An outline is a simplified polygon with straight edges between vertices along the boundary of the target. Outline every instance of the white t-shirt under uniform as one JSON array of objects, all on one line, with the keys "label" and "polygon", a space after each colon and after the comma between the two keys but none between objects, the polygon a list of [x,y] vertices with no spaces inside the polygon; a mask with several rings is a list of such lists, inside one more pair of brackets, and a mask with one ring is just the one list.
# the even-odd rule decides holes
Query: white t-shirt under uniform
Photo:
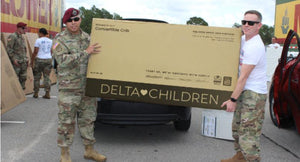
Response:
[{"label": "white t-shirt under uniform", "polygon": [[266,55],[264,43],[259,35],[253,36],[250,40],[246,41],[244,36],[246,35],[242,36],[241,46],[240,59],[240,68],[242,64],[255,65],[254,69],[253,69],[248,78],[245,85],[244,90],[249,90],[262,94],[266,94],[268,93],[267,88],[267,81],[266,70],[267,72],[266,63]]},{"label": "white t-shirt under uniform", "polygon": [[40,37],[42,38],[38,38],[35,43],[34,47],[35,47],[39,48],[38,55],[37,53],[37,58],[42,59],[52,59],[51,53],[52,41],[52,40],[46,37]]}]

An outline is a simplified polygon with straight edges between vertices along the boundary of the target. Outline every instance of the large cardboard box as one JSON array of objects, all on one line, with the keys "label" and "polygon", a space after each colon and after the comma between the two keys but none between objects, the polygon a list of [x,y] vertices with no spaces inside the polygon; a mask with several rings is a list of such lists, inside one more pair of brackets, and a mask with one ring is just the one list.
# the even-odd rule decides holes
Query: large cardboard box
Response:
[{"label": "large cardboard box", "polygon": [[177,25],[161,23],[137,22],[129,21],[98,19],[93,19],[91,38],[91,43],[98,43],[102,46],[100,54],[91,55],[88,66],[86,95],[107,98],[172,105],[210,108],[217,109],[221,109],[220,105],[229,98],[235,86],[237,80],[241,32],[239,29],[188,25]]},{"label": "large cardboard box", "polygon": [[1,110],[0,114],[3,114],[14,107],[18,105],[26,100],[25,95],[20,84],[15,72],[11,64],[3,44],[1,41]]}]

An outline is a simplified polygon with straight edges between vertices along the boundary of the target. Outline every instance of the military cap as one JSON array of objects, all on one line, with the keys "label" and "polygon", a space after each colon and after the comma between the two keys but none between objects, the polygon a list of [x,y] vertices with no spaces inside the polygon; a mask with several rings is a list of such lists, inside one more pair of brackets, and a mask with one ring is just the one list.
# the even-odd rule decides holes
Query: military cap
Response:
[{"label": "military cap", "polygon": [[63,23],[65,23],[66,25],[67,20],[71,18],[72,17],[79,15],[80,11],[79,13],[79,10],[72,8],[70,8],[66,10],[63,17]]},{"label": "military cap", "polygon": [[23,23],[24,22],[20,22],[17,24],[17,28],[26,27],[27,24]]}]

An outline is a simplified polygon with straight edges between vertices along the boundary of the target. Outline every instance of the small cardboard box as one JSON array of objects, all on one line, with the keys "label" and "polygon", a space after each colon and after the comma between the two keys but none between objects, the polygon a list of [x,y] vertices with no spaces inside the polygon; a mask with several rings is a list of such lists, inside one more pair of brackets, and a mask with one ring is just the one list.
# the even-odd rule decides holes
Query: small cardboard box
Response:
[{"label": "small cardboard box", "polygon": [[227,112],[223,110],[203,110],[202,113],[202,135],[210,137],[218,138],[222,139],[233,140],[232,135],[232,125],[233,113],[231,112]]},{"label": "small cardboard box", "polygon": [[98,43],[102,46],[99,54],[91,55],[88,66],[87,79],[86,95],[107,98],[171,105],[193,107],[202,107],[216,109],[221,109],[220,105],[229,98],[235,86],[237,80],[241,32],[240,29],[212,27],[189,25],[179,25],[160,23],[143,22],[100,19],[93,19],[91,37],[91,44]]},{"label": "small cardboard box", "polygon": [[3,114],[14,107],[18,105],[26,100],[26,98],[18,79],[16,74],[12,66],[5,49],[3,44],[1,41],[1,110],[0,114]]}]

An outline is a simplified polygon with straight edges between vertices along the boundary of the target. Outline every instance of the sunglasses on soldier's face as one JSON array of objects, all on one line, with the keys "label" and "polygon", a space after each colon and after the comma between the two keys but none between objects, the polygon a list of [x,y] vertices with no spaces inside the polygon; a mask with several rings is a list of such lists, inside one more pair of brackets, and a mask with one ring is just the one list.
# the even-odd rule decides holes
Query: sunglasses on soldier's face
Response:
[{"label": "sunglasses on soldier's face", "polygon": [[242,20],[241,23],[242,21],[242,25],[246,25],[247,22],[249,26],[252,26],[257,23],[261,23],[257,21],[252,21]]},{"label": "sunglasses on soldier's face", "polygon": [[78,17],[74,17],[76,18],[71,18],[66,21],[68,22],[72,22],[74,20],[76,22],[80,20],[80,18]]}]

